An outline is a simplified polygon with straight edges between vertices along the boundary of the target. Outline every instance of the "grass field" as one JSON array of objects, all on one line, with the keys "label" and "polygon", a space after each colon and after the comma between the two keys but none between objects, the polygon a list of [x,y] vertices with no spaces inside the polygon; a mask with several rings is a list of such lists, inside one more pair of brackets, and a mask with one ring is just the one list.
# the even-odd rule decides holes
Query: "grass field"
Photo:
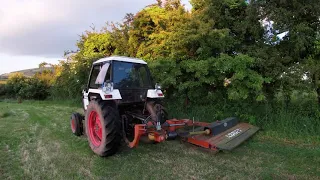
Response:
[{"label": "grass field", "polygon": [[320,179],[320,142],[306,143],[301,139],[274,138],[273,132],[262,131],[232,152],[222,152],[215,154],[204,152],[195,147],[186,145],[178,141],[169,141],[159,144],[141,144],[138,148],[132,149],[122,148],[121,152],[111,157],[105,158],[98,157],[90,150],[85,137],[77,137],[72,135],[69,125],[69,116],[74,111],[81,111],[78,107],[66,104],[47,102],[26,101],[21,104],[2,101],[0,105],[0,179]]}]

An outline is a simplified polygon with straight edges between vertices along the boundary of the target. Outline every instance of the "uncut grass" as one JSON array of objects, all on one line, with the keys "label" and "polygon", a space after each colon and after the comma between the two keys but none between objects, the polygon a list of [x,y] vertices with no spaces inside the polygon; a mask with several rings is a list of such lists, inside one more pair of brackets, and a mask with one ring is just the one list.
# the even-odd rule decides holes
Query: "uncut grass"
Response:
[{"label": "uncut grass", "polygon": [[319,136],[320,132],[320,112],[318,107],[298,107],[293,104],[289,107],[284,108],[284,105],[278,104],[274,107],[264,105],[260,105],[253,108],[253,105],[247,104],[244,103],[242,106],[233,106],[229,104],[227,105],[222,104],[207,106],[197,106],[197,105],[186,107],[176,104],[166,103],[171,117],[194,119],[198,121],[212,122],[216,120],[220,120],[232,116],[238,117],[243,122],[249,122],[260,127],[263,130],[268,131],[269,134],[276,134],[285,138],[298,139],[302,139],[309,142],[320,142]]},{"label": "uncut grass", "polygon": [[28,102],[20,104],[9,102],[0,102],[0,114],[9,114],[0,118],[0,179],[119,179],[253,179],[270,178],[287,179],[292,177],[302,179],[318,179],[320,175],[319,166],[314,166],[320,163],[320,152],[318,146],[301,147],[268,139],[268,131],[259,133],[241,146],[230,153],[219,153],[215,155],[200,150],[193,146],[186,145],[178,141],[169,141],[158,144],[140,144],[138,148],[130,150],[124,148],[114,156],[106,158],[97,157],[90,149],[85,138],[72,135],[69,125],[69,117],[71,112],[79,110],[79,106],[68,106],[64,104],[59,104],[40,102]]}]

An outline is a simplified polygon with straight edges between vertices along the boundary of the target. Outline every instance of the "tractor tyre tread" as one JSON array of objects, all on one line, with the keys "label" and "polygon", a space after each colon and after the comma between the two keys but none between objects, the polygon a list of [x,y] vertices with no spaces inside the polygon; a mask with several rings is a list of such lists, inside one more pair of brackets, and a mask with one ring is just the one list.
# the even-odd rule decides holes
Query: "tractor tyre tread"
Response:
[{"label": "tractor tyre tread", "polygon": [[83,121],[82,123],[83,118],[81,114],[77,113],[73,113],[71,116],[70,123],[72,124],[73,119],[74,121],[75,128],[76,129],[72,130],[74,135],[79,136],[83,135]]},{"label": "tractor tyre tread", "polygon": [[[99,147],[95,147],[90,141],[90,136],[88,136],[89,145],[94,152],[100,156],[110,156],[114,154],[118,151],[120,145],[121,139],[120,129],[121,127],[120,117],[117,108],[106,101],[100,100],[96,100],[89,103],[87,111],[86,116],[86,127],[88,127],[87,122],[88,124],[88,117],[90,113],[91,110],[94,110],[98,112],[99,116],[101,116],[102,126],[104,127],[102,131],[106,132],[101,134],[105,135],[104,136],[101,141],[101,145]],[[88,128],[86,128],[87,133],[88,135]]]}]

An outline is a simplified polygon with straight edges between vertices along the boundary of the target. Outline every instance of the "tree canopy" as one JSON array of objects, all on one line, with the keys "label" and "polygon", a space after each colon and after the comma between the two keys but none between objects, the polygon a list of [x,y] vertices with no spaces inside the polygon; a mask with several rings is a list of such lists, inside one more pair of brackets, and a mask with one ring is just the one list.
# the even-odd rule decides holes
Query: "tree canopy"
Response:
[{"label": "tree canopy", "polygon": [[99,30],[94,29],[84,32],[77,43],[78,51],[70,57],[68,61],[61,62],[56,68],[55,80],[51,81],[54,87],[58,87],[63,90],[66,97],[81,94],[79,90],[87,81],[89,70],[93,61],[99,58],[114,55],[118,55],[142,58],[147,61],[156,81],[161,83],[168,97],[177,96],[199,103],[207,103],[217,99],[242,100],[256,102],[272,100],[280,91],[288,100],[292,91],[309,91],[317,94],[320,104],[320,68],[319,64],[320,54],[320,37],[319,33],[320,21],[320,5],[317,0],[272,0],[268,1],[260,0],[191,0],[192,10],[186,10],[179,0],[172,0],[162,1],[158,0],[134,14],[128,12],[124,17],[122,22],[108,22],[106,26]]}]

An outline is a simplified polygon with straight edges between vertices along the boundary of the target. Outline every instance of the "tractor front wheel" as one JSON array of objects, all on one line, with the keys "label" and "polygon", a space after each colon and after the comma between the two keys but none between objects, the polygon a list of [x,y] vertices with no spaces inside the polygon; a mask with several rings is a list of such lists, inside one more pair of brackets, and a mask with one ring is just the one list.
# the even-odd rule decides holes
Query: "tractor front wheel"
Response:
[{"label": "tractor front wheel", "polygon": [[83,116],[81,114],[77,113],[73,113],[71,116],[70,122],[71,126],[72,133],[77,136],[81,136],[83,133],[83,122],[82,124]]},{"label": "tractor front wheel", "polygon": [[120,130],[121,124],[119,114],[116,107],[112,106],[109,102],[98,100],[96,101],[91,101],[87,108],[85,120],[86,132],[91,149],[97,154],[101,156],[108,156],[112,155],[116,153],[120,145],[121,137]]}]

